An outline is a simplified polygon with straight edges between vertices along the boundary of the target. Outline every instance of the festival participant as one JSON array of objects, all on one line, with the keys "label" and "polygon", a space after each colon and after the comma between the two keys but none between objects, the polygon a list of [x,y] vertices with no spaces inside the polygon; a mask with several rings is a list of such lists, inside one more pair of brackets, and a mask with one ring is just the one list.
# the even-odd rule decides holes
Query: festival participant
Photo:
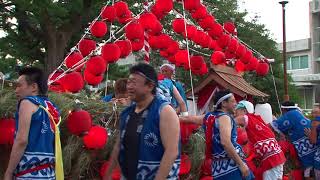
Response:
[{"label": "festival participant", "polygon": [[[162,78],[160,74],[158,77],[158,85],[156,95],[164,99],[170,103],[172,107],[176,108],[177,113],[179,114],[188,115],[186,103],[184,101],[176,87],[174,86],[173,81],[164,77],[164,75]],[[176,102],[178,102],[178,104],[176,107],[173,103],[172,99],[176,99]]]},{"label": "festival participant", "polygon": [[115,82],[114,89],[115,98],[112,99],[114,102],[123,106],[129,106],[131,102],[129,98],[128,99],[128,94],[127,87],[126,89],[128,79],[126,78],[120,78]]},{"label": "festival participant", "polygon": [[[176,68],[172,65],[168,64],[163,64],[160,68],[161,72],[164,76],[167,79],[171,80],[173,84],[177,89],[180,95],[183,99],[183,100],[185,104],[187,109],[187,100],[183,86],[179,81],[172,80],[175,69]],[[173,104],[176,109],[179,103],[180,104],[177,98],[178,97],[173,97],[172,100],[172,104]]]},{"label": "festival participant", "polygon": [[256,156],[259,160],[261,162],[260,167],[263,173],[263,180],[267,180],[282,179],[283,175],[283,166],[286,160],[284,154],[279,146],[274,134],[272,130],[267,126],[259,115],[254,115],[253,110],[249,107],[253,107],[252,103],[245,101],[240,101],[236,107],[236,117],[235,119],[238,125],[245,127],[247,134],[248,139],[253,146],[254,151]]},{"label": "festival participant", "polygon": [[304,116],[299,109],[292,101],[287,101],[282,103],[281,109],[284,114],[276,120],[272,121],[271,125],[276,132],[285,134],[289,136],[291,142],[294,146],[298,154],[301,163],[304,169],[304,177],[307,179],[311,179],[311,172],[313,168],[314,156],[316,150],[315,145],[312,144],[309,139],[304,133],[304,128],[311,128],[311,121]]},{"label": "festival participant", "polygon": [[309,138],[311,142],[311,143],[315,144],[317,149],[314,158],[314,167],[315,177],[316,179],[320,179],[320,110],[319,106],[314,106],[313,110],[312,111],[312,116],[314,119],[312,120],[311,127],[311,131],[309,127],[305,129],[305,132]]},{"label": "festival participant", "polygon": [[212,165],[212,173],[213,179],[218,180],[232,179],[236,180],[247,179],[254,179],[253,175],[244,161],[245,157],[242,149],[240,145],[236,143],[237,137],[237,127],[235,121],[230,114],[234,113],[236,102],[234,95],[227,90],[225,91],[219,91],[215,93],[214,98],[215,110],[204,115],[200,116],[191,116],[181,117],[179,121],[199,124],[203,124],[206,130],[209,121],[214,120],[212,126],[212,132],[213,134],[209,136],[212,137],[212,154],[213,158]]},{"label": "festival participant", "polygon": [[137,179],[141,180],[154,179],[158,180],[167,179],[178,179],[179,167],[180,165],[179,120],[173,108],[165,101],[154,95],[158,84],[157,75],[153,67],[147,64],[141,63],[130,68],[130,75],[127,84],[128,96],[134,102],[120,114],[120,136],[115,145],[111,158],[111,163],[103,179],[110,179],[110,174],[118,157],[122,173],[122,178],[132,180]]},{"label": "festival participant", "polygon": [[56,124],[58,124],[60,119],[58,109],[47,97],[47,89],[48,91],[47,81],[42,70],[34,67],[30,67],[20,70],[15,92],[19,101],[18,103],[16,117],[16,131],[15,138],[10,157],[8,167],[5,173],[4,180],[21,179],[52,179],[63,180],[63,173],[61,157],[58,153],[57,149],[62,150],[55,146],[55,130],[57,130]]}]

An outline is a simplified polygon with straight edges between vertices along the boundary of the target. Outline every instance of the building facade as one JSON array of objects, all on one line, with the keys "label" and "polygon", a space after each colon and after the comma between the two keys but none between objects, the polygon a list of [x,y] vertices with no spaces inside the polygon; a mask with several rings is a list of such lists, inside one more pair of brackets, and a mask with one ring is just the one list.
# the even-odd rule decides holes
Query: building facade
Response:
[{"label": "building facade", "polygon": [[[310,110],[315,103],[320,103],[320,4],[319,0],[313,0],[309,2],[309,14],[310,34],[310,38],[292,41],[287,42],[287,72],[292,76],[294,83],[298,88],[300,94],[303,99],[303,103],[299,105],[302,109]],[[278,49],[282,51],[282,43],[278,44]]]}]

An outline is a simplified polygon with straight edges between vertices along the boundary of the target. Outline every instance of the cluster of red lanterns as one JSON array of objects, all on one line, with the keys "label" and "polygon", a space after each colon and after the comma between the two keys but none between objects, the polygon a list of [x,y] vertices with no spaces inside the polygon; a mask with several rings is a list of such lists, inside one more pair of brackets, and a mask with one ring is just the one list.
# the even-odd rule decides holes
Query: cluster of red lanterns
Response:
[{"label": "cluster of red lanterns", "polygon": [[15,120],[12,118],[1,118],[0,121],[0,145],[12,145],[14,141],[15,127]]},{"label": "cluster of red lanterns", "polygon": [[[117,166],[117,167],[113,169],[111,176],[112,180],[120,180],[121,176],[121,170],[119,166]],[[105,161],[102,165],[100,169],[100,173],[99,173],[101,178],[102,178],[106,175],[105,174],[109,167],[110,163],[109,161]]]},{"label": "cluster of red lanterns", "polygon": [[78,110],[74,110],[71,112],[69,114],[66,121],[67,128],[70,133],[77,136],[81,136],[85,147],[88,149],[103,149],[108,139],[108,135],[106,129],[102,127],[98,126],[93,126],[91,116],[87,111],[79,109]]}]

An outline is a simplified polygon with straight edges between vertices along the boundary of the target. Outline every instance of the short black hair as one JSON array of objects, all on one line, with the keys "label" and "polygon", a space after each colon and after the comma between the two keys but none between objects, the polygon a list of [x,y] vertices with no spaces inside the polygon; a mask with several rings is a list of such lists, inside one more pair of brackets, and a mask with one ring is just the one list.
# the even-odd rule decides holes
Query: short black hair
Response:
[{"label": "short black hair", "polygon": [[[280,104],[283,106],[295,106],[295,103],[292,101],[285,101]],[[287,112],[292,110],[296,110],[296,108],[282,108],[282,112],[283,111]]]},{"label": "short black hair", "polygon": [[[216,104],[219,100],[221,98],[226,95],[231,93],[231,91],[227,89],[227,90],[216,91],[214,95],[214,105],[216,105]],[[223,108],[222,107],[222,103],[221,103],[216,107],[215,108],[216,110],[219,109]],[[227,101],[230,99],[228,98],[223,101]]]},{"label": "short black hair", "polygon": [[146,83],[153,83],[154,85],[154,89],[152,90],[152,94],[156,95],[156,89],[158,85],[158,82],[157,73],[154,68],[150,65],[145,63],[138,63],[130,68],[129,73],[130,71],[130,74],[138,73],[142,73],[146,78]]},{"label": "short black hair", "polygon": [[18,74],[20,75],[18,76],[25,75],[26,82],[30,85],[33,83],[36,83],[38,86],[38,91],[39,95],[44,96],[46,96],[48,91],[47,78],[44,73],[40,68],[34,67],[26,67],[22,69],[21,69]]}]

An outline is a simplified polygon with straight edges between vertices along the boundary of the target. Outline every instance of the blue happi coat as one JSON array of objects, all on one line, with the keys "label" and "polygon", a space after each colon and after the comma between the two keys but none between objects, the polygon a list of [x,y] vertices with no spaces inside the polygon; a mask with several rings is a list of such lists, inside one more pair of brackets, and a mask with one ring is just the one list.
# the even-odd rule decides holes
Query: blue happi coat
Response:
[{"label": "blue happi coat", "polygon": [[[160,165],[160,162],[164,153],[164,148],[161,142],[160,129],[159,130],[160,117],[160,113],[163,107],[170,103],[160,98],[155,96],[155,97],[150,106],[143,113],[142,118],[145,118],[140,134],[139,145],[138,165],[137,170],[137,174],[135,179],[140,180],[147,180],[154,179]],[[120,145],[119,162],[121,169],[124,169],[124,164],[125,152],[123,143],[126,130],[126,126],[130,117],[130,113],[134,111],[136,105],[132,104],[123,111],[120,116]],[[178,177],[180,166],[180,144],[179,147],[179,154],[172,167],[167,179],[174,180],[178,179]]]},{"label": "blue happi coat", "polygon": [[304,168],[311,167],[313,167],[314,163],[314,157],[316,149],[316,146],[312,144],[307,136],[305,135],[304,130],[306,128],[311,128],[311,121],[302,115],[302,113],[298,110],[291,110],[285,113],[271,124],[274,129],[288,135],[297,152],[299,159],[301,163]]},{"label": "blue happi coat", "polygon": [[[55,161],[54,150],[54,127],[51,123],[48,115],[44,109],[38,108],[38,110],[32,114],[30,127],[28,140],[28,144],[22,157],[16,169],[16,173],[18,173],[35,168],[35,167],[48,164],[54,165]],[[50,166],[50,167],[42,169],[38,171],[31,172],[18,177],[20,179],[55,179],[55,175],[54,166]],[[46,108],[54,110],[59,117],[59,112],[55,105],[51,102],[45,97],[35,96],[28,96],[24,98],[36,105],[41,105]],[[16,133],[19,128],[19,115],[20,101],[18,105],[17,112],[15,117],[16,121]]]},{"label": "blue happi coat", "polygon": [[[317,139],[316,150],[317,148],[314,158],[314,168],[318,170],[320,170],[320,125],[318,125],[316,129],[317,131]],[[316,117],[314,121],[319,121],[320,123],[320,117]]]},{"label": "blue happi coat", "polygon": [[[217,120],[220,116],[224,115],[228,115],[230,118],[232,127],[231,132],[231,142],[233,145],[236,151],[243,160],[244,158],[244,154],[242,149],[240,145],[236,142],[237,140],[237,129],[235,120],[232,117],[225,113],[221,111],[213,111],[215,112],[210,112],[205,115],[204,121],[208,120],[210,116],[214,116],[216,120],[215,121],[213,128],[212,147],[212,155],[213,159],[212,164],[212,175],[214,180],[224,180],[228,179],[237,180],[242,180],[242,175],[240,170],[238,166],[235,161],[228,157],[227,153],[224,149],[221,143],[220,133],[219,126],[219,120]],[[250,171],[250,175],[245,179],[249,180],[254,179],[254,177],[252,173]],[[206,128],[205,126],[204,124],[204,128]]]}]

